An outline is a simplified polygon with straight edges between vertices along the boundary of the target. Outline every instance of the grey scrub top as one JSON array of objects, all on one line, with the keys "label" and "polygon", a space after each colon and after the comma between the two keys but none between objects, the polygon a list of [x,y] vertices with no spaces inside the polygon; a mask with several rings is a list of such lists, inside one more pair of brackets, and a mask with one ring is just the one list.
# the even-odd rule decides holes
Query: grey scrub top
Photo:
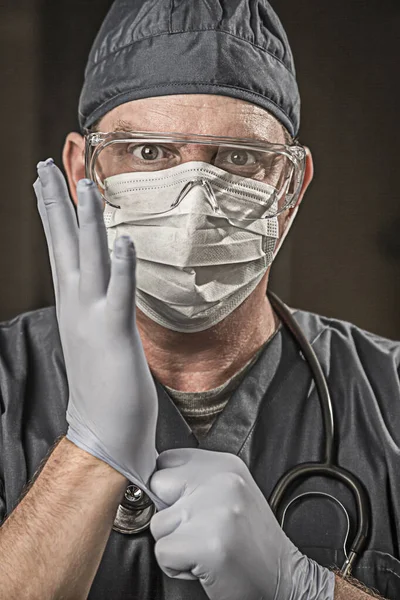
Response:
[{"label": "grey scrub top", "polygon": [[[366,551],[354,570],[354,576],[390,600],[400,599],[400,385],[399,380],[400,344],[375,336],[347,323],[299,311],[294,315],[315,350],[327,378],[333,402],[339,446],[337,462],[360,479],[368,491],[372,515],[372,527]],[[309,368],[285,327],[281,327],[254,364],[204,438],[198,441],[163,387],[158,382],[159,412],[157,431],[157,452],[180,447],[195,447],[237,454],[248,466],[257,484],[267,499],[282,473],[302,462],[321,461],[323,453],[323,432],[320,406]],[[0,517],[4,518],[16,505],[24,488],[57,438],[66,432],[67,385],[54,308],[48,308],[20,316],[0,326],[0,392],[1,410],[0,433]],[[168,579],[159,569],[154,556],[152,534],[149,530],[131,536],[112,531],[88,600],[203,600],[207,598],[198,582]],[[335,502],[320,496],[312,496],[294,505],[287,515],[285,531],[301,551],[328,568],[344,562],[343,546],[347,525],[344,514]],[[309,490],[326,492],[336,497],[348,511],[350,518],[350,541],[354,535],[356,516],[352,494],[341,484],[319,476],[298,486],[288,499]]]}]

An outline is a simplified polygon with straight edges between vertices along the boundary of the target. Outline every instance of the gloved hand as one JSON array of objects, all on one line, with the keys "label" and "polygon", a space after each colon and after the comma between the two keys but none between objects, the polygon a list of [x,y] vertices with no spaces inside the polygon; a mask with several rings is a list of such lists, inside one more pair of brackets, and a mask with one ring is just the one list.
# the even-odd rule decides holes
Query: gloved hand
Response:
[{"label": "gloved hand", "polygon": [[150,486],[152,491],[170,507],[152,517],[150,528],[156,541],[155,552],[159,566],[170,577],[182,579],[199,579],[210,600],[332,600],[334,596],[334,574],[300,553],[279,526],[266,500],[243,462],[232,454],[193,449],[168,450],[159,456],[157,461],[158,471],[151,477]]},{"label": "gloved hand", "polygon": [[124,237],[116,241],[111,262],[109,256],[102,214],[103,202],[94,184],[86,179],[78,183],[78,211],[79,227],[64,177],[51,160],[38,165],[39,178],[34,186],[49,249],[56,299],[57,316],[69,387],[69,400],[67,414],[68,427],[67,438],[76,445],[107,463],[147,493],[160,509],[164,506],[147,486],[156,464],[155,434],[158,409],[157,393],[143,350],[135,319],[135,254],[131,239]]}]

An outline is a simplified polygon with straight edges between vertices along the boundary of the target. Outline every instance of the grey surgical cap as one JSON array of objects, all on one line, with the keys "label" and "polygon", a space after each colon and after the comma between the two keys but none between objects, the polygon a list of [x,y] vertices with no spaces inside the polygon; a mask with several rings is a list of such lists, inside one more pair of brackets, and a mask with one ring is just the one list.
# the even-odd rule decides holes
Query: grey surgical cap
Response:
[{"label": "grey surgical cap", "polygon": [[298,134],[300,118],[300,100],[292,54],[286,34],[279,19],[267,0],[115,0],[97,36],[90,54],[80,101],[79,116],[82,130],[88,128],[107,113],[119,105],[136,99],[177,94],[212,94],[229,96],[253,103],[272,113],[294,137]]}]

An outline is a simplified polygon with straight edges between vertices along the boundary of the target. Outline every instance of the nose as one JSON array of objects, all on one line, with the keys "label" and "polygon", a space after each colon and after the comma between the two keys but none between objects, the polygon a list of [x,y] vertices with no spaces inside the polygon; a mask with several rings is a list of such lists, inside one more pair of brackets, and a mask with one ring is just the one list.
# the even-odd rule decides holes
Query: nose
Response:
[{"label": "nose", "polygon": [[193,161],[199,161],[208,163],[213,164],[215,158],[218,152],[217,148],[213,146],[207,146],[200,144],[186,144],[180,147],[181,162],[183,163]]}]

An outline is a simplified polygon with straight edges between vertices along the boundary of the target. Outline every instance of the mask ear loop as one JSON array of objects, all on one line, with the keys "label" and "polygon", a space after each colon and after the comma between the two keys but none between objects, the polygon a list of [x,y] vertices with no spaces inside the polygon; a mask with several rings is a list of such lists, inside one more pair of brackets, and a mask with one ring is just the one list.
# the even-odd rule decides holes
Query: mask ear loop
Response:
[{"label": "mask ear loop", "polygon": [[[292,226],[298,211],[298,206],[293,211],[293,212],[290,218],[289,222],[287,222],[285,230],[274,251],[273,256],[274,261],[278,254]],[[291,176],[287,181],[284,188],[279,195],[277,202],[282,198],[284,194],[286,194],[289,188],[291,181]],[[277,213],[276,217],[282,212],[289,209],[293,199],[289,203],[287,208]],[[264,217],[267,218],[269,217]]]},{"label": "mask ear loop", "polygon": [[274,259],[275,259],[279,252],[294,222],[296,215],[297,217],[298,208],[300,207],[298,207],[294,209],[289,221],[286,226],[286,228],[277,246],[274,251]]},{"label": "mask ear loop", "polygon": [[[274,260],[279,252],[293,224],[299,210],[299,206],[295,206],[300,195],[302,184],[304,180],[305,173],[304,164],[297,183],[297,189],[292,195],[287,207],[278,212],[279,214],[289,209],[293,210],[293,212],[288,223],[287,222],[286,228],[277,246],[274,251]],[[292,182],[292,178],[296,175],[296,170],[293,166],[292,176],[288,178],[286,183],[282,191],[279,195],[278,202],[282,197],[288,190]],[[292,208],[293,204],[296,208]]]}]

